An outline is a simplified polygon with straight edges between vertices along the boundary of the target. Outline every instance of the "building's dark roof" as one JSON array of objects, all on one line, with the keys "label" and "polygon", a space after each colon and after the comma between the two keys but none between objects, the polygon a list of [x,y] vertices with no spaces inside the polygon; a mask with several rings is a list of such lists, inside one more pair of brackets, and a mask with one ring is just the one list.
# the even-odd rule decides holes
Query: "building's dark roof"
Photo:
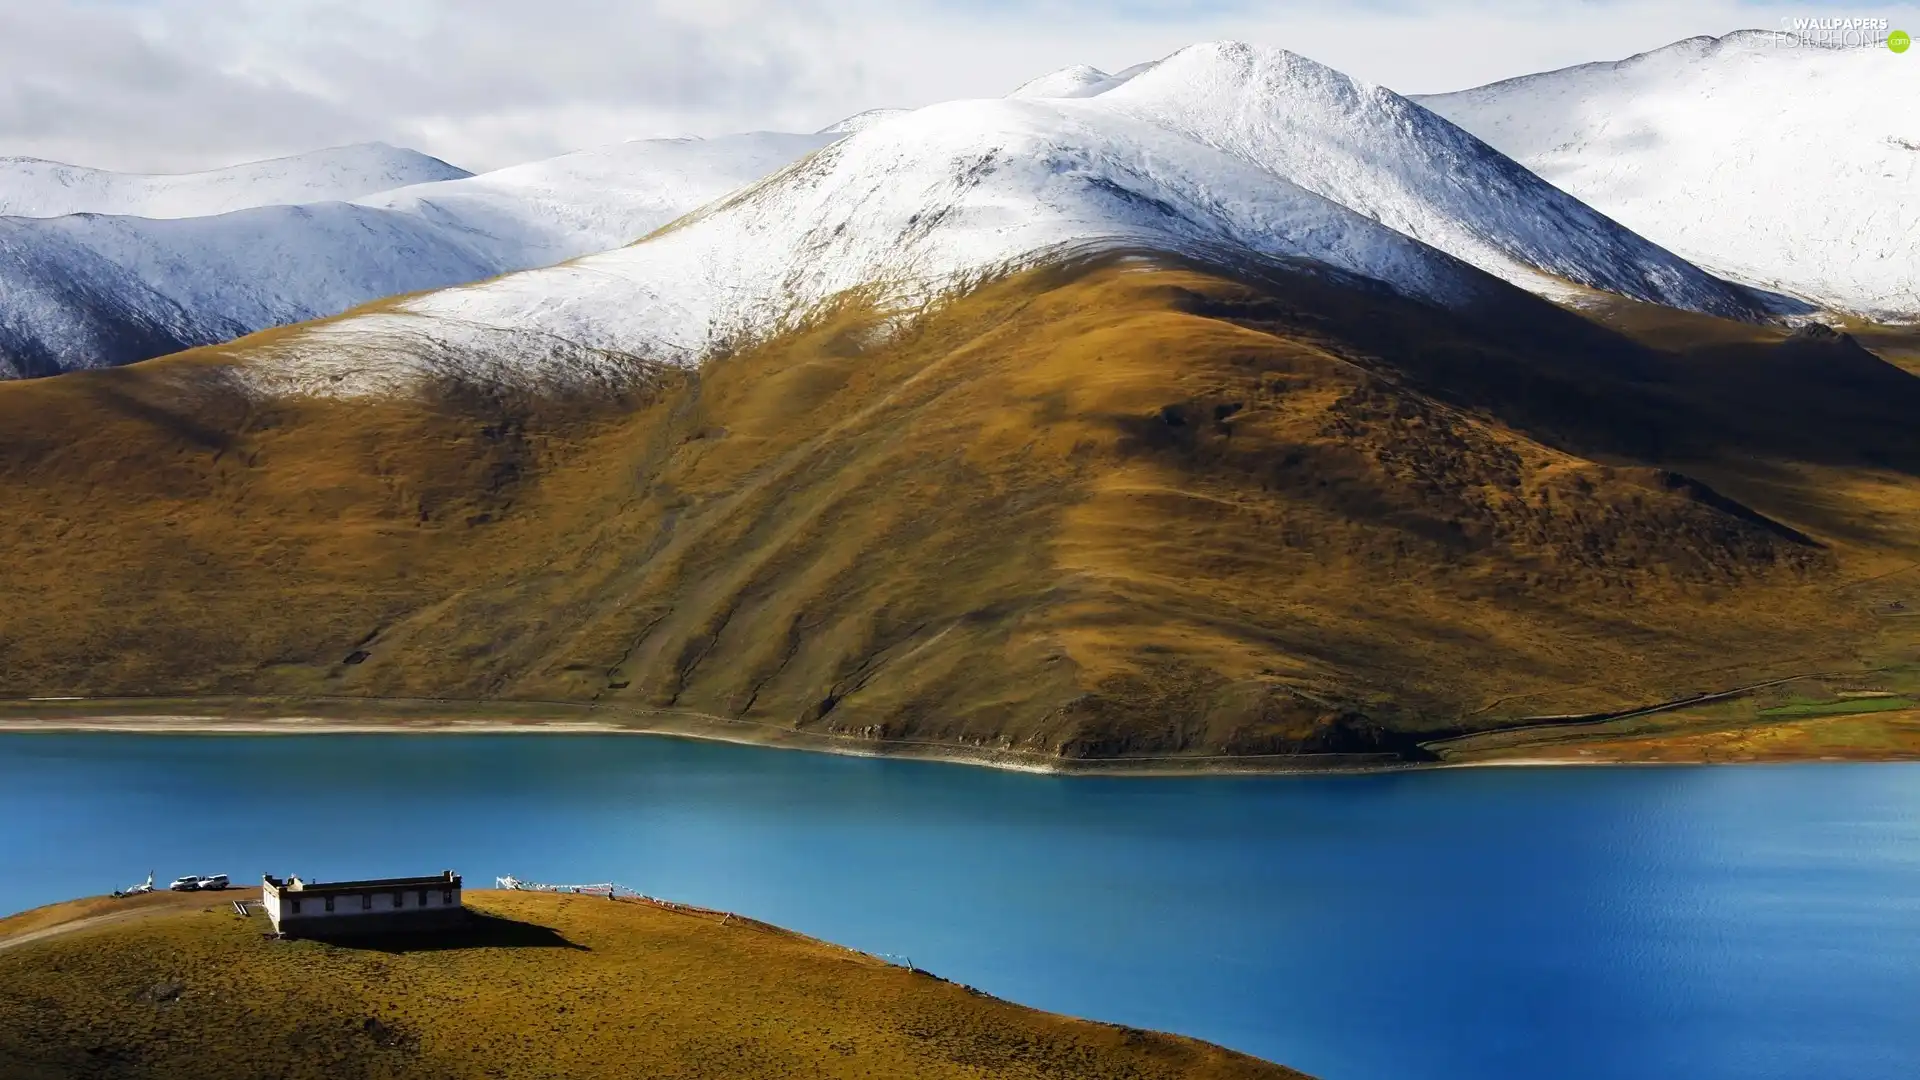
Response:
[{"label": "building's dark roof", "polygon": [[[383,879],[373,879],[337,882],[313,882],[303,881],[299,893],[316,895],[386,891],[409,888],[432,888],[461,887],[461,877],[450,870],[440,875]],[[266,874],[262,879],[278,890],[287,890],[291,879],[279,879]]]}]

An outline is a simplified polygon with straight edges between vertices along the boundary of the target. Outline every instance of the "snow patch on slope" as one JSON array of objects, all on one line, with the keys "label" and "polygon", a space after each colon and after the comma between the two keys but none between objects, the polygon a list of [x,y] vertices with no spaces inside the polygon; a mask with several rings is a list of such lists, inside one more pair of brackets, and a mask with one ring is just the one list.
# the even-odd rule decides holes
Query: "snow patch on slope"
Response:
[{"label": "snow patch on slope", "polygon": [[36,223],[0,218],[0,282],[5,285],[0,310],[0,379],[49,375],[64,370],[66,358],[76,351],[113,365],[177,349],[200,330],[192,317],[129,271],[60,234],[48,234],[30,227]]},{"label": "snow patch on slope", "polygon": [[1719,38],[1693,38],[1618,62],[1588,64],[1416,100],[1517,159],[1562,189],[1704,267],[1754,286],[1786,292],[1844,312],[1891,319],[1920,319],[1920,72],[1913,57],[1879,49],[1824,48],[1780,34],[1748,30]]},{"label": "snow patch on slope", "polygon": [[0,216],[53,217],[84,213],[176,218],[214,215],[254,207],[352,199],[405,185],[462,178],[472,174],[419,152],[371,142],[196,173],[171,175],[118,173],[28,158],[0,157]]}]

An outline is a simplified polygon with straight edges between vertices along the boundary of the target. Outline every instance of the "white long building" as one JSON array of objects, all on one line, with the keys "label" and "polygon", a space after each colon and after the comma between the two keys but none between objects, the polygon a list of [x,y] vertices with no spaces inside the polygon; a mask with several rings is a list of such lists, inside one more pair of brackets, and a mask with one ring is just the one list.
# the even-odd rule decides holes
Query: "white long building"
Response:
[{"label": "white long building", "polygon": [[460,875],[449,869],[436,876],[333,882],[307,882],[295,875],[283,880],[264,874],[261,898],[275,931],[289,937],[366,936],[430,932],[455,927],[466,920]]}]

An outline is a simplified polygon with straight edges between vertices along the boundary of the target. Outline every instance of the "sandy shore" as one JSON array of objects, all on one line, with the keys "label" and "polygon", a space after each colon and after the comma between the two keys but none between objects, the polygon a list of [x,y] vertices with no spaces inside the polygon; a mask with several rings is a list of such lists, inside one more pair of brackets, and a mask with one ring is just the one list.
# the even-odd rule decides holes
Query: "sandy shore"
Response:
[{"label": "sandy shore", "polygon": [[620,720],[540,717],[517,718],[407,717],[364,719],[318,716],[227,716],[189,713],[121,714],[0,717],[0,733],[89,733],[238,736],[361,735],[642,735],[859,757],[917,760],[1051,776],[1088,775],[1144,777],[1286,775],[1356,775],[1433,769],[1579,767],[1830,762],[1845,760],[1912,760],[1896,754],[1882,758],[1788,757],[1702,761],[1606,756],[1522,756],[1427,762],[1363,760],[1333,755],[1319,762],[1292,755],[1252,756],[1223,755],[1089,760],[1058,759],[1020,751],[899,740],[881,743],[694,714],[630,715]]},{"label": "sandy shore", "polygon": [[234,718],[218,716],[157,714],[153,715],[107,715],[83,717],[0,718],[0,732],[96,732],[164,734],[293,735],[340,734],[472,734],[495,733],[560,734],[662,733],[635,729],[607,722],[553,721],[518,722],[497,720],[347,720],[323,717]]},{"label": "sandy shore", "polygon": [[1426,763],[1330,761],[1320,765],[1295,756],[1200,756],[1088,760],[1053,759],[1017,751],[971,748],[938,743],[897,741],[878,743],[765,726],[755,727],[717,717],[676,716],[653,722],[642,720],[424,718],[359,720],[317,716],[241,717],[183,714],[116,714],[32,717],[0,717],[0,733],[99,733],[173,735],[497,735],[645,735],[868,758],[892,758],[929,761],[1043,775],[1187,776],[1370,773],[1436,767]]}]

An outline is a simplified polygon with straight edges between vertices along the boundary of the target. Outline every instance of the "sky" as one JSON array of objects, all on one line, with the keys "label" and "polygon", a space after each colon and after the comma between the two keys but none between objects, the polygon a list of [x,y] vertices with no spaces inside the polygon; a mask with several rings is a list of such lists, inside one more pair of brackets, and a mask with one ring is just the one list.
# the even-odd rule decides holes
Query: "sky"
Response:
[{"label": "sky", "polygon": [[764,130],[812,131],[860,110],[1002,94],[1033,77],[1078,62],[1113,71],[1198,41],[1237,39],[1286,48],[1406,93],[1439,92],[1586,61],[1617,59],[1687,37],[1746,28],[1777,29],[1790,17],[1881,17],[1920,36],[1920,4],[1856,7],[1728,0],[1369,0],[1311,3],[1292,0],[453,0],[0,0],[0,156],[22,155],[127,171],[185,171],[376,139],[414,148],[477,171],[629,139]]}]

